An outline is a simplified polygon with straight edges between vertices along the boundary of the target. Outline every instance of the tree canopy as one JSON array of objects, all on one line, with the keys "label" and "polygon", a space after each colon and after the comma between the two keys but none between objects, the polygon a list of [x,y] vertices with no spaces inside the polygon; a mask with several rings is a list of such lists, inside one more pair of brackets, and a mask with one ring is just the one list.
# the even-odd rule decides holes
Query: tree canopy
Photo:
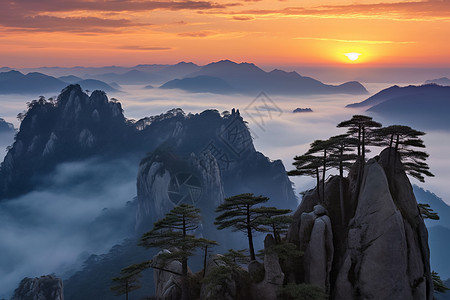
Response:
[{"label": "tree canopy", "polygon": [[248,238],[250,255],[251,260],[256,260],[253,242],[253,231],[262,232],[267,231],[266,227],[259,223],[260,213],[255,209],[255,205],[267,202],[269,198],[261,196],[255,196],[250,193],[246,193],[233,196],[225,199],[223,204],[219,205],[215,211],[221,213],[216,219],[217,220],[213,223],[217,225],[219,230],[227,228],[232,228],[233,231],[240,231],[246,233]]},{"label": "tree canopy", "polygon": [[[149,248],[158,248],[170,250],[170,253],[166,253],[160,256],[163,260],[177,260],[181,262],[182,266],[182,281],[182,300],[188,299],[189,290],[187,275],[188,277],[188,258],[193,255],[197,249],[218,244],[214,241],[208,240],[204,238],[199,238],[194,235],[194,232],[198,227],[201,220],[200,214],[200,210],[189,204],[180,204],[167,213],[164,218],[154,223],[153,229],[142,235],[140,245]],[[156,268],[152,263],[150,266]]]}]

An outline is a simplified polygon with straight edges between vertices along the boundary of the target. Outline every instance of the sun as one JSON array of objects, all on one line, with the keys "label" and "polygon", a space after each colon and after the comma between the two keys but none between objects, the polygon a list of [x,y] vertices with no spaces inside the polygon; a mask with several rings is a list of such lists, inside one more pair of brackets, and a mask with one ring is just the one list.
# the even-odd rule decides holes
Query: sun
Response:
[{"label": "sun", "polygon": [[345,53],[345,56],[347,56],[349,60],[354,61],[356,61],[359,57],[361,55],[360,53],[352,52],[350,53]]}]

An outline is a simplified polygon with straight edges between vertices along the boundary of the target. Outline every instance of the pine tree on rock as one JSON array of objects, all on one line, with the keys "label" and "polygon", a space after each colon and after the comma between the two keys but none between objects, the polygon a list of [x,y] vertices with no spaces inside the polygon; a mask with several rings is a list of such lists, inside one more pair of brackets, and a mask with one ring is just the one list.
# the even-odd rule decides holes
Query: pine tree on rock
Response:
[{"label": "pine tree on rock", "polygon": [[[142,236],[140,245],[149,248],[156,248],[167,249],[172,252],[160,255],[157,257],[164,260],[177,260],[181,262],[182,266],[182,270],[181,274],[176,274],[182,276],[182,299],[187,300],[189,296],[188,271],[188,258],[193,255],[197,249],[203,249],[207,246],[218,245],[215,241],[208,240],[203,238],[197,238],[193,233],[198,227],[201,221],[200,210],[191,205],[186,204],[182,204],[175,207],[160,220],[155,223],[153,229]],[[150,267],[162,270],[167,271],[151,263]]]},{"label": "pine tree on rock", "polygon": [[329,150],[329,156],[328,160],[330,165],[339,170],[339,179],[340,201],[341,219],[344,226],[345,220],[345,208],[343,180],[344,180],[344,169],[348,170],[353,164],[357,158],[357,155],[353,153],[356,146],[357,146],[358,142],[356,139],[351,137],[347,134],[340,135],[331,137],[328,141],[332,146]]},{"label": "pine tree on rock", "polygon": [[286,233],[289,227],[293,220],[292,216],[286,215],[293,211],[289,209],[279,209],[275,207],[260,207],[253,210],[261,216],[257,220],[262,226],[266,226],[268,229],[272,231],[275,241],[277,244],[281,243],[281,234]]},{"label": "pine tree on rock", "polygon": [[220,230],[227,228],[231,228],[235,231],[245,232],[248,238],[250,257],[252,261],[256,259],[253,241],[253,232],[266,232],[267,228],[259,223],[260,213],[256,210],[255,206],[259,204],[267,202],[269,198],[261,196],[255,196],[250,193],[246,193],[233,196],[225,199],[223,204],[219,205],[216,210],[216,212],[221,213],[216,219],[214,223],[218,228]]},{"label": "pine tree on rock", "polygon": [[309,154],[305,154],[300,156],[295,156],[293,165],[297,168],[288,172],[287,171],[288,176],[310,176],[316,178],[316,191],[319,202],[321,200],[320,187],[320,169],[322,166],[322,159],[318,157]]},{"label": "pine tree on rock", "polygon": [[333,141],[329,140],[316,140],[310,144],[310,148],[306,154],[309,155],[317,155],[316,157],[319,159],[322,165],[321,169],[322,171],[322,196],[321,203],[325,203],[325,193],[326,175],[326,171],[331,168],[329,155],[329,151],[334,147]]},{"label": "pine tree on rock", "polygon": [[426,134],[425,133],[414,129],[408,126],[398,125],[394,125],[378,129],[376,132],[377,139],[376,140],[377,145],[389,147],[389,161],[391,157],[391,151],[394,151],[394,170],[395,166],[396,158],[399,157],[407,173],[408,174],[422,182],[425,180],[424,175],[431,177],[435,176],[429,171],[429,167],[425,162],[429,155],[425,152],[412,149],[413,148],[425,148],[423,141],[420,137]]},{"label": "pine tree on rock", "polygon": [[372,117],[367,116],[363,115],[355,115],[349,120],[343,121],[336,126],[339,127],[349,127],[347,133],[354,137],[358,140],[357,149],[358,157],[362,158],[363,164],[365,161],[365,154],[369,151],[365,147],[371,145],[374,137],[374,128],[381,128],[382,124],[373,120]]},{"label": "pine tree on rock", "polygon": [[147,268],[147,262],[144,263],[137,264],[127,267],[121,270],[121,276],[113,278],[112,277],[112,281],[116,284],[111,287],[111,289],[117,295],[121,295],[126,294],[126,300],[128,300],[130,292],[135,290],[141,288],[140,277],[142,276],[141,272]]}]

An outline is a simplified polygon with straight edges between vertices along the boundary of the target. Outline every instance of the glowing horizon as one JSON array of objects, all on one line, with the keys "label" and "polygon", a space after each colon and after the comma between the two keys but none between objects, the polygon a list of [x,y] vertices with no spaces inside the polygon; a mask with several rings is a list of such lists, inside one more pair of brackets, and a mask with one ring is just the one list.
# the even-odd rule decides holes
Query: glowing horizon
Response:
[{"label": "glowing horizon", "polygon": [[176,63],[180,61],[191,61],[200,65],[224,59],[229,59],[238,62],[253,62],[258,65],[282,65],[341,66],[348,65],[348,59],[342,53],[365,53],[357,61],[359,66],[397,66],[450,67],[450,41],[444,37],[450,35],[450,1],[379,1],[362,0],[357,2],[324,0],[318,1],[302,1],[301,5],[295,0],[277,1],[264,0],[238,2],[230,0],[209,1],[167,0],[158,1],[138,0],[93,1],[75,0],[69,3],[53,0],[35,2],[17,0],[0,4],[0,66],[16,67],[133,65],[148,63]]}]

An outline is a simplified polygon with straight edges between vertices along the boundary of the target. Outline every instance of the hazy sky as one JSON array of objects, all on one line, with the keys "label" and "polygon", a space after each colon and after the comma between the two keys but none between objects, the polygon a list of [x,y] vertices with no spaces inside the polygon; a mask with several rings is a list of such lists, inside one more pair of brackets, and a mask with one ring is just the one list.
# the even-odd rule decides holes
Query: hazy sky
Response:
[{"label": "hazy sky", "polygon": [[[89,0],[9,0],[0,2],[0,66],[20,67],[94,65],[132,65],[140,63],[172,63],[184,60],[202,64],[226,58],[238,61],[250,61],[262,65],[324,65],[407,66],[450,67],[450,21],[450,0],[411,1],[371,0],[348,1],[342,0],[295,1],[255,0],[180,1],[116,0],[93,1]],[[357,52],[362,54],[356,62],[350,62],[343,53]]]}]

